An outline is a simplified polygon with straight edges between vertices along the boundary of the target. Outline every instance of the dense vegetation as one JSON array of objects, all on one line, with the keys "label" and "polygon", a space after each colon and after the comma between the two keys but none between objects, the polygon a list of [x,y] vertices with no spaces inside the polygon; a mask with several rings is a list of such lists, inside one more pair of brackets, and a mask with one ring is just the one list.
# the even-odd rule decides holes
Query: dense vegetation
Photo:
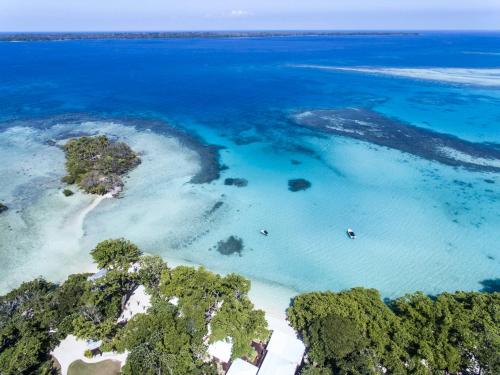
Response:
[{"label": "dense vegetation", "polygon": [[433,298],[419,292],[385,303],[381,299],[379,293],[372,289],[356,288],[338,293],[329,292],[304,294],[296,297],[288,311],[288,317],[293,327],[301,333],[308,348],[308,364],[301,373],[309,375],[348,374],[373,374],[386,372],[392,374],[440,374],[453,373],[500,374],[500,293],[465,292],[445,293]]},{"label": "dense vegetation", "polygon": [[66,156],[66,166],[67,174],[62,180],[69,184],[75,183],[88,193],[99,194],[105,194],[123,186],[122,180],[120,176],[131,170],[141,162],[136,153],[126,144],[122,142],[112,142],[105,136],[98,136],[94,137],[82,137],[70,140],[65,144],[64,148]]},{"label": "dense vegetation", "polygon": [[[104,271],[97,277],[89,278],[89,274],[71,275],[61,286],[39,279],[23,284],[0,299],[0,374],[6,375],[55,373],[49,352],[70,333],[82,338],[104,341],[101,350],[129,350],[129,355],[126,365],[122,370],[124,374],[215,374],[215,366],[207,360],[206,350],[208,343],[229,337],[233,340],[233,357],[244,356],[252,357],[254,353],[250,344],[253,339],[264,339],[268,337],[267,325],[262,311],[255,310],[247,295],[250,285],[248,280],[233,274],[223,277],[207,271],[202,268],[180,267],[171,270],[159,256],[143,256],[137,247],[125,239],[103,241],[92,250],[93,259]],[[141,283],[152,296],[152,305],[146,314],[137,314],[124,325],[116,323],[128,298]],[[138,262],[139,266],[137,273],[131,265]],[[170,302],[175,297],[179,298],[177,306]]]}]

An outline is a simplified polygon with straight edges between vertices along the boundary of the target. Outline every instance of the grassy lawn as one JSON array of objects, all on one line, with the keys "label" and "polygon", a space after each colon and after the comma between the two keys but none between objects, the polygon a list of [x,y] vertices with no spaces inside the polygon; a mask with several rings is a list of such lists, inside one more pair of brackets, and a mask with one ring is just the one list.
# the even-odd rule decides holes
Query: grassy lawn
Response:
[{"label": "grassy lawn", "polygon": [[118,375],[120,371],[120,363],[116,361],[108,360],[96,363],[86,363],[80,360],[78,360],[70,364],[68,371],[68,375]]}]

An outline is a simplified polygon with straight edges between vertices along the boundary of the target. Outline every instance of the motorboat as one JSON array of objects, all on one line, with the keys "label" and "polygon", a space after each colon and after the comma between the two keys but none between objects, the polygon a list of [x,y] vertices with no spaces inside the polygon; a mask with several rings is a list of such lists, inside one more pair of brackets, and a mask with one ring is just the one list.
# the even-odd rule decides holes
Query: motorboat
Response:
[{"label": "motorboat", "polygon": [[261,229],[260,232],[262,235],[267,236],[268,236],[269,232],[265,229]]},{"label": "motorboat", "polygon": [[346,234],[347,232],[348,237],[351,239],[355,239],[356,237],[355,233],[354,232],[351,228],[348,228]]}]

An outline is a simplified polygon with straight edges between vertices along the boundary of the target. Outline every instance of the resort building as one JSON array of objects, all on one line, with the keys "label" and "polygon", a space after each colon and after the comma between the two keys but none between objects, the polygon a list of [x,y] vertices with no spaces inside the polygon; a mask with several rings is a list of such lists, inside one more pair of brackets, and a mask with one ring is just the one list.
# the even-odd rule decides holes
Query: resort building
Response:
[{"label": "resort building", "polygon": [[232,348],[232,341],[229,337],[225,340],[217,341],[209,345],[207,349],[208,354],[219,362],[224,366],[224,365],[229,363],[231,358]]},{"label": "resort building", "polygon": [[146,291],[144,285],[139,285],[135,290],[128,300],[117,322],[120,323],[125,323],[134,316],[139,313],[146,313],[148,308],[151,306],[151,297]]},{"label": "resort building", "polygon": [[230,375],[294,375],[302,362],[305,350],[305,347],[302,341],[298,339],[293,335],[278,330],[274,330],[268,344],[264,351],[264,357],[259,367],[239,359],[234,361],[226,374]]},{"label": "resort building", "polygon": [[238,357],[231,365],[231,366],[226,374],[227,375],[257,375],[259,368],[256,366],[239,358]]},{"label": "resort building", "polygon": [[89,281],[93,281],[97,280],[106,275],[108,271],[107,270],[103,268],[104,269],[100,269],[95,273],[91,275],[86,279]]}]

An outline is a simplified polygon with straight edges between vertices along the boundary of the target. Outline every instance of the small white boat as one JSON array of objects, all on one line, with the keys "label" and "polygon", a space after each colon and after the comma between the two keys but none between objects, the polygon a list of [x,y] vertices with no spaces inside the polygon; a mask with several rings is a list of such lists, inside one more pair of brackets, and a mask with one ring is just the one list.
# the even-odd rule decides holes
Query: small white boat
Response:
[{"label": "small white boat", "polygon": [[267,236],[268,236],[269,232],[265,229],[261,229],[260,232],[262,235]]},{"label": "small white boat", "polygon": [[351,239],[355,239],[356,237],[355,233],[354,232],[351,228],[348,228],[346,234],[347,232],[348,237]]}]

